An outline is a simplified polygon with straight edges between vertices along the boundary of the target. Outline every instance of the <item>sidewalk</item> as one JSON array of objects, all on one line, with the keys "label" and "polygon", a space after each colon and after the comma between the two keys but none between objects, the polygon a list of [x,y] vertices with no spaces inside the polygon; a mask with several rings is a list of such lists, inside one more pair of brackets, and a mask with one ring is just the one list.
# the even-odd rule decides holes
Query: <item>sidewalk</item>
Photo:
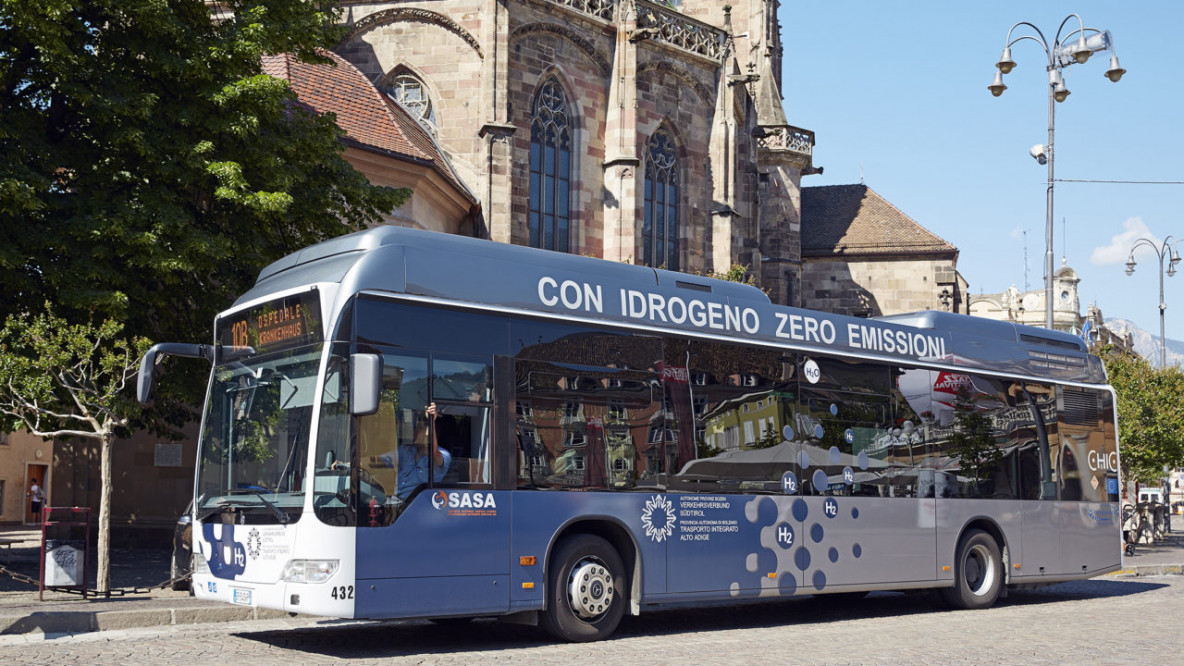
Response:
[{"label": "sidewalk", "polygon": [[[188,592],[157,587],[169,578],[171,551],[163,547],[159,549],[114,549],[111,558],[111,586],[113,590],[134,588],[143,591],[109,598],[83,598],[79,595],[46,590],[43,601],[39,600],[38,585],[21,582],[0,571],[0,634],[61,634],[155,626],[237,621],[286,617],[286,613],[194,599]],[[1154,545],[1139,545],[1134,556],[1125,557],[1122,569],[1110,576],[1147,576],[1184,573],[1184,516],[1173,516],[1173,532],[1168,538]],[[41,535],[38,529],[29,527],[17,528],[0,526],[0,539],[14,539],[11,548],[0,547],[0,567],[39,581]],[[94,565],[92,561],[90,581],[93,588]]]},{"label": "sidewalk", "polygon": [[[257,609],[195,599],[187,592],[158,587],[170,578],[171,544],[159,548],[113,549],[111,555],[111,590],[128,590],[123,596],[84,598],[80,595],[46,590],[41,601],[37,584],[23,582],[0,570],[0,634],[63,634],[153,626],[237,621],[288,616],[283,612]],[[35,527],[0,526],[0,542],[12,539],[11,546],[0,546],[0,567],[35,581],[40,579],[41,531]],[[90,588],[94,587],[96,563],[93,553],[89,564]]]}]

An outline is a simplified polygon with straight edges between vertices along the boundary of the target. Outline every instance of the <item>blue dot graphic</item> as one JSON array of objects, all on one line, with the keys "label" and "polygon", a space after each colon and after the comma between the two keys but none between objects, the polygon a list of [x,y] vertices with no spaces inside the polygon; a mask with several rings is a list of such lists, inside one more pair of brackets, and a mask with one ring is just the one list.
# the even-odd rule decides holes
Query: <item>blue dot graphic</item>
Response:
[{"label": "blue dot graphic", "polygon": [[838,503],[833,497],[828,497],[824,503],[823,512],[827,517],[832,519],[838,516],[839,510]]},{"label": "blue dot graphic", "polygon": [[817,425],[815,428],[815,437],[819,439],[823,438],[825,431],[821,425]]},{"label": "blue dot graphic", "polygon": [[837,405],[833,403],[831,403],[829,409],[832,416],[837,415],[838,409]]},{"label": "blue dot graphic", "polygon": [[839,555],[837,548],[831,547],[828,552],[828,558],[832,563],[836,563],[838,559]]},{"label": "blue dot graphic", "polygon": [[837,446],[833,446],[828,450],[830,462],[833,465],[837,465],[841,458],[841,453]]},{"label": "blue dot graphic", "polygon": [[813,482],[816,492],[823,492],[827,489],[828,481],[827,475],[823,470],[819,469],[813,474]]},{"label": "blue dot graphic", "polygon": [[808,515],[808,506],[804,499],[799,499],[794,502],[792,509],[794,518],[800,521],[804,521]]},{"label": "blue dot graphic", "polygon": [[862,553],[862,548],[857,542],[853,547],[852,551],[855,558],[860,558]]},{"label": "blue dot graphic", "polygon": [[815,589],[820,591],[825,588],[826,582],[826,578],[825,574],[821,571],[816,571],[813,577],[813,585]]},{"label": "blue dot graphic", "polygon": [[784,438],[788,441],[792,441],[794,438],[794,431],[792,427],[787,425],[783,429],[783,434]]},{"label": "blue dot graphic", "polygon": [[861,470],[867,470],[870,463],[868,454],[865,452],[861,452],[858,456],[857,461],[858,465]]},{"label": "blue dot graphic", "polygon": [[823,540],[824,536],[824,532],[823,528],[821,524],[815,523],[811,529],[811,537],[815,543],[819,543]]},{"label": "blue dot graphic", "polygon": [[797,587],[797,583],[793,574],[788,572],[782,572],[778,574],[778,581],[779,591],[782,596],[786,596],[793,595],[796,591]]},{"label": "blue dot graphic", "polygon": [[858,508],[853,507],[851,511],[851,515],[853,519],[858,519],[859,517],[859,512]]},{"label": "blue dot graphic", "polygon": [[778,544],[787,550],[795,545],[795,534],[792,526],[787,523],[779,523],[775,529],[775,537]]},{"label": "blue dot graphic", "polygon": [[804,571],[809,568],[811,557],[809,552],[806,548],[802,547],[795,552],[794,560],[796,565],[800,570]]},{"label": "blue dot graphic", "polygon": [[802,469],[806,469],[810,467],[810,461],[809,454],[805,451],[801,451],[798,455],[798,464]]},{"label": "blue dot graphic", "polygon": [[788,471],[783,474],[782,481],[782,489],[784,493],[790,495],[797,494],[799,487],[798,479],[792,471]]}]

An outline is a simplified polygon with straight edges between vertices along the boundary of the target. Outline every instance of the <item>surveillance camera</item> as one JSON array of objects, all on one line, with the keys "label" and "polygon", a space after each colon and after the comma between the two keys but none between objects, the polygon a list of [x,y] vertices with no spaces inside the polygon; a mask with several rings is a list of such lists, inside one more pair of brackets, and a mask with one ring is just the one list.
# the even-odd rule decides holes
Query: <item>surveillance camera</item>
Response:
[{"label": "surveillance camera", "polygon": [[1044,145],[1040,144],[1035,144],[1030,150],[1030,155],[1041,165],[1045,165],[1047,162],[1047,157]]}]

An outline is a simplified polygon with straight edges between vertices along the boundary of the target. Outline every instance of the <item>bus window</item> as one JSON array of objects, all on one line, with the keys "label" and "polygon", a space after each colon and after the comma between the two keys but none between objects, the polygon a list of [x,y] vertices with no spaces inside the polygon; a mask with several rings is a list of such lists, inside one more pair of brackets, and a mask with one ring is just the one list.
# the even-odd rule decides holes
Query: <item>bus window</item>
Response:
[{"label": "bus window", "polygon": [[671,465],[670,489],[701,492],[784,493],[783,479],[788,471],[800,475],[797,442],[787,438],[786,427],[793,414],[792,404],[797,396],[793,358],[778,349],[756,349],[727,344],[667,339],[663,375],[667,408],[667,451],[677,454]]},{"label": "bus window", "polygon": [[801,381],[800,408],[802,417],[810,419],[810,427],[801,435],[804,458],[811,463],[802,484],[815,494],[880,496],[882,485],[888,482],[888,464],[881,456],[888,445],[897,446],[903,434],[890,419],[890,397],[891,377],[887,366],[872,363],[843,361],[836,359],[815,357],[810,359],[818,366],[817,381]]},{"label": "bus window", "polygon": [[[359,524],[363,526],[382,526],[392,522],[417,486],[427,479],[417,480],[416,461],[428,455],[429,445],[426,409],[428,405],[428,361],[426,357],[383,353],[383,387],[378,410],[373,414],[356,417],[356,436],[360,517]],[[421,460],[420,468],[433,466]]]},{"label": "bus window", "polygon": [[492,480],[490,449],[492,425],[492,399],[493,373],[491,363],[482,359],[432,356],[432,396],[440,412],[434,422],[436,443],[450,454],[452,464],[440,484],[445,485],[468,484],[489,484]]},{"label": "bus window", "polygon": [[1117,477],[1117,455],[1113,453],[1112,426],[1106,426],[1110,411],[1105,408],[1105,393],[1094,390],[1060,387],[1057,414],[1060,444],[1060,456],[1056,466],[1060,473],[1060,496],[1062,500],[1108,501],[1116,487],[1116,482],[1112,480],[1107,488],[1107,480]]},{"label": "bus window", "polygon": [[655,482],[648,452],[661,449],[663,438],[660,431],[656,439],[646,435],[655,432],[654,423],[662,424],[660,405],[653,396],[656,379],[650,372],[612,368],[576,367],[520,359],[516,364],[516,398],[519,483],[520,487],[541,487],[571,489],[625,489]]}]

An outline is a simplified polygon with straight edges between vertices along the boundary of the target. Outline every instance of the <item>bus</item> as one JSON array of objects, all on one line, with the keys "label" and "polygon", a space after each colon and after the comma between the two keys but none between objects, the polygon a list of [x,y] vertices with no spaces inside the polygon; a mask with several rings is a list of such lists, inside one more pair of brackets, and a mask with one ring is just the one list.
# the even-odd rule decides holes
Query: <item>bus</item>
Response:
[{"label": "bus", "polygon": [[563,641],[591,641],[611,635],[623,616],[664,607],[782,600],[797,596],[917,589],[954,608],[987,608],[1008,590],[1102,575],[1121,567],[1115,398],[1099,359],[1069,334],[943,312],[857,318],[776,305],[757,287],[703,277],[439,233],[384,226],[343,236],[296,252],[265,268],[252,288],[215,319],[212,344],[164,343],[143,358],[137,394],[147,401],[156,363],[166,355],[208,359],[212,364],[200,431],[192,514],[193,592],[201,599],[338,618],[495,618],[542,627]]}]

